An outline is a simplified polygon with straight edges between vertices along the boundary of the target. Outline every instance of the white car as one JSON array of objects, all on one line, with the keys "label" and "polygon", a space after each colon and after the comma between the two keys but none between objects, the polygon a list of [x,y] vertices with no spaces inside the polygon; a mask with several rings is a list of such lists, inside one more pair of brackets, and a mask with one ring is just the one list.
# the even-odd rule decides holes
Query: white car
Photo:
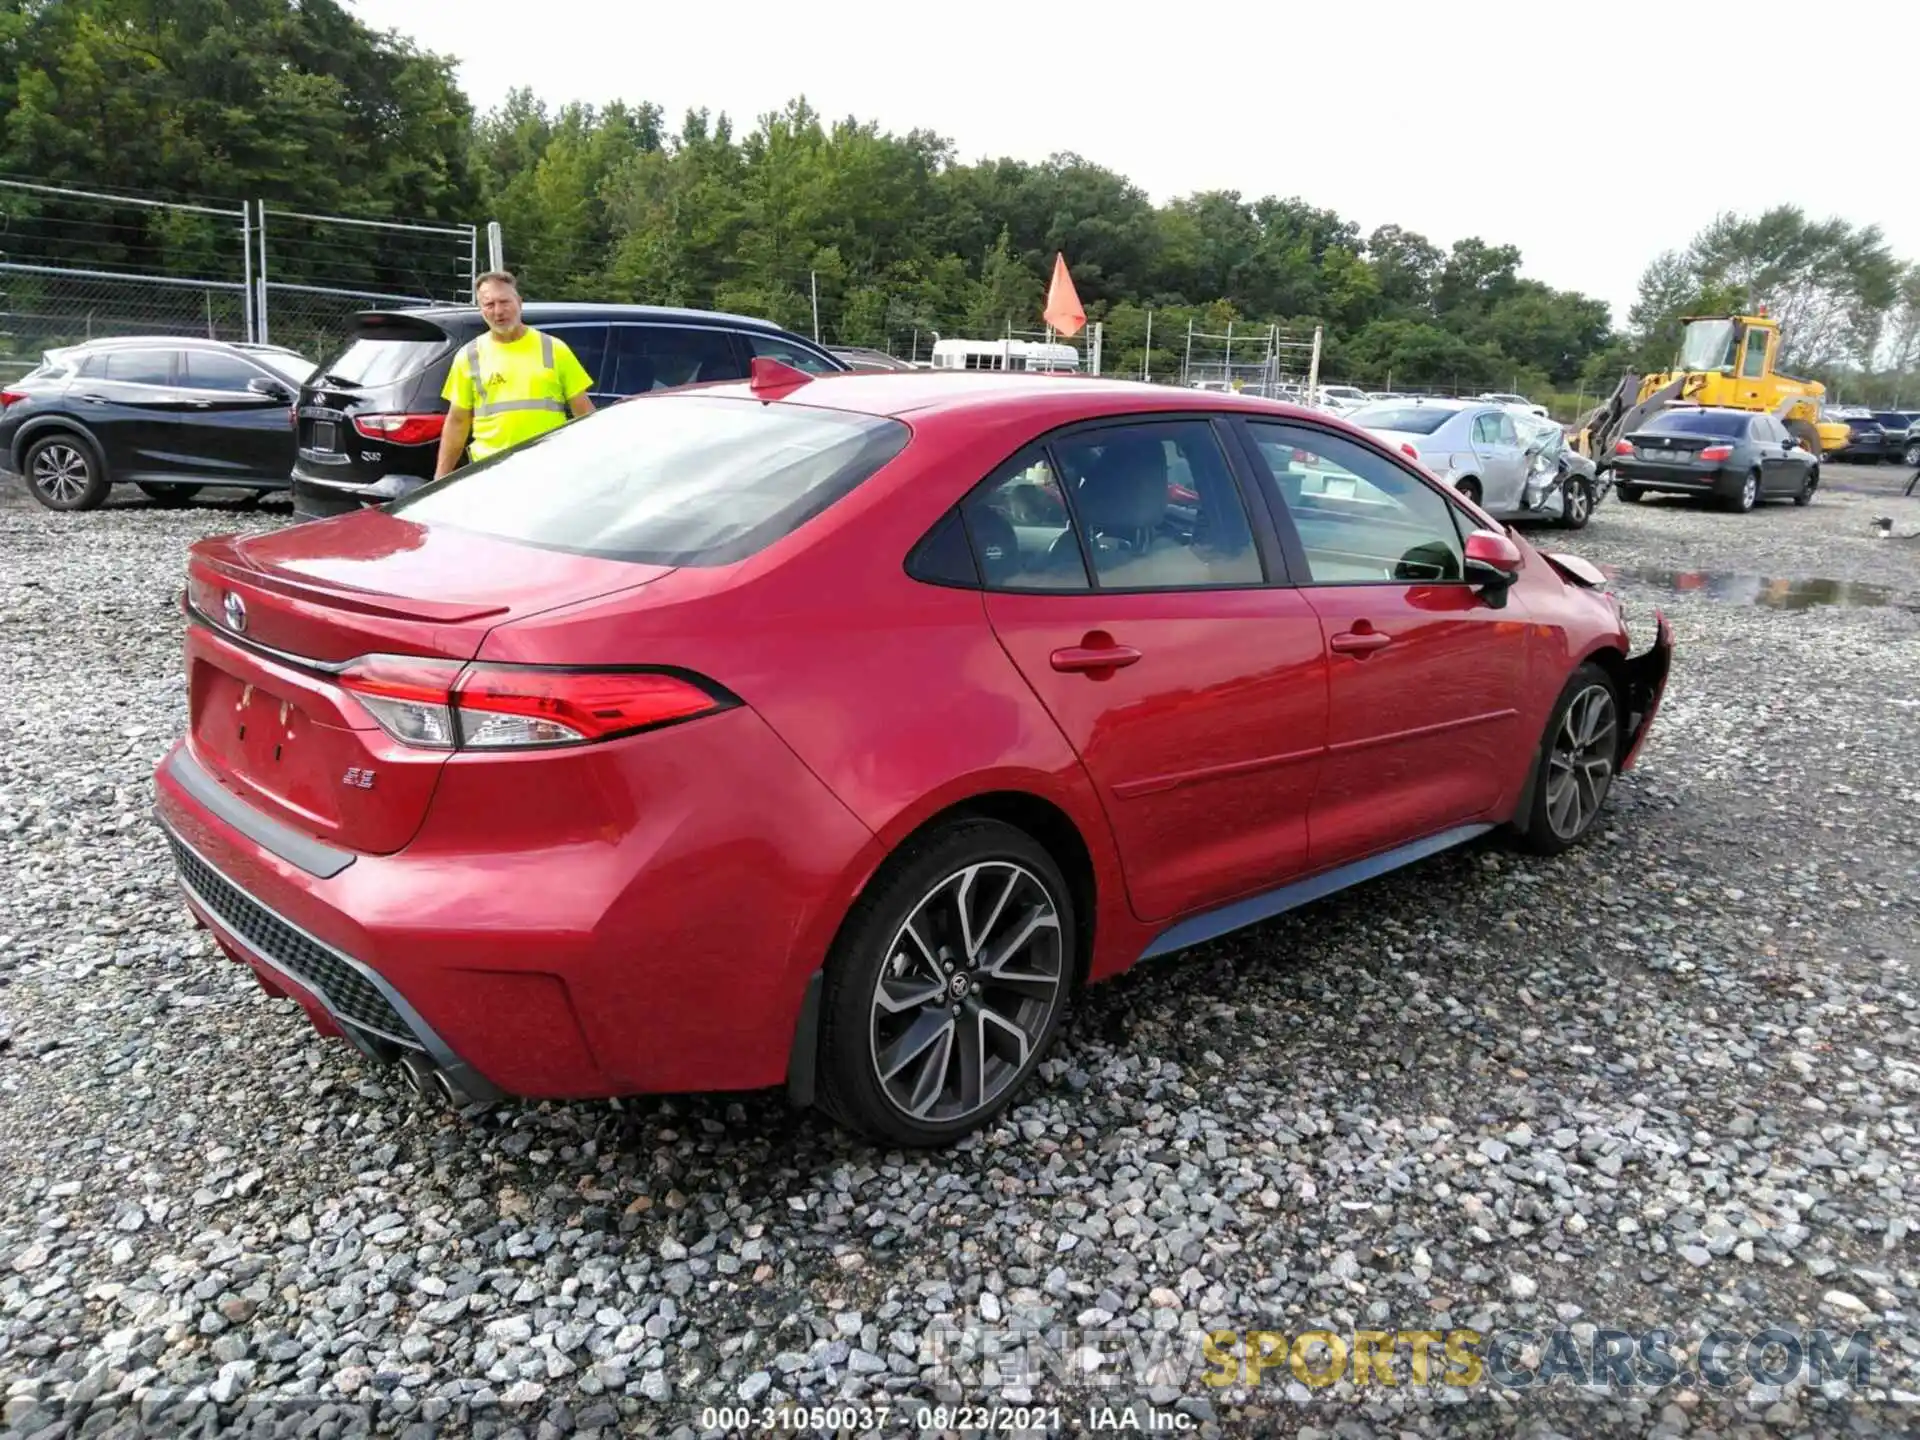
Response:
[{"label": "white car", "polygon": [[1550,413],[1547,407],[1537,404],[1520,394],[1501,392],[1489,392],[1476,397],[1481,402],[1497,404],[1507,408],[1527,413],[1542,418],[1550,418]]},{"label": "white car", "polygon": [[1424,399],[1372,402],[1344,416],[1347,421],[1374,434],[1414,460],[1496,517],[1528,513],[1526,489],[1529,476],[1528,449],[1515,414],[1500,404],[1482,400]]},{"label": "white car", "polygon": [[1344,414],[1371,401],[1373,397],[1360,388],[1348,385],[1319,385],[1318,390],[1320,405],[1338,414]]}]

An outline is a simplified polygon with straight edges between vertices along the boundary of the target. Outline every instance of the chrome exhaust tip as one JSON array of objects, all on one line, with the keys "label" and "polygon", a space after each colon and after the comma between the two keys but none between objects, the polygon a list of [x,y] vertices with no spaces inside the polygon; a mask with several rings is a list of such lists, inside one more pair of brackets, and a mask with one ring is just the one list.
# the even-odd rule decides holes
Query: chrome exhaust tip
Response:
[{"label": "chrome exhaust tip", "polygon": [[399,1065],[402,1075],[410,1089],[417,1095],[429,1099],[435,1098],[435,1091],[431,1082],[431,1069],[421,1059],[413,1055],[407,1055],[400,1060]]},{"label": "chrome exhaust tip", "polygon": [[473,1103],[473,1098],[444,1071],[436,1069],[432,1075],[432,1080],[441,1097],[451,1106],[457,1110]]}]

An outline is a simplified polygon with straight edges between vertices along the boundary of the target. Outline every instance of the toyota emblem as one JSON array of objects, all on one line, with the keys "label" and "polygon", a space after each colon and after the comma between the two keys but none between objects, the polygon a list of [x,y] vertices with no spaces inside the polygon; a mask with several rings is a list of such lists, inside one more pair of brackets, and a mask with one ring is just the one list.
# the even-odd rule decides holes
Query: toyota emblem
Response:
[{"label": "toyota emblem", "polygon": [[238,593],[227,592],[224,599],[224,616],[229,628],[237,632],[244,631],[247,623],[247,610],[243,599]]}]

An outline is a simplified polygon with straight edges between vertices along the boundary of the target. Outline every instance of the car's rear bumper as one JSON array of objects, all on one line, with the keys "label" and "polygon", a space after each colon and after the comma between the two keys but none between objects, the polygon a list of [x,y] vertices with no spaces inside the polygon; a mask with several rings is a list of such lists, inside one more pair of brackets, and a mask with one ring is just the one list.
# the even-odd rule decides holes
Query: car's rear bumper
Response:
[{"label": "car's rear bumper", "polygon": [[1747,472],[1729,467],[1721,467],[1692,469],[1666,465],[1651,465],[1630,460],[1619,460],[1613,466],[1614,484],[1635,486],[1641,489],[1681,494],[1737,494]]},{"label": "car's rear bumper", "polygon": [[452,758],[420,834],[397,854],[354,853],[282,834],[202,768],[184,741],[157,768],[156,808],[190,907],[231,957],[249,966],[269,992],[298,1000],[316,1028],[383,1062],[413,1058],[445,1071],[468,1095],[582,1099],[630,1094],[753,1089],[783,1084],[808,981],[820,965],[871,836],[749,709],[590,748],[602,755]]}]

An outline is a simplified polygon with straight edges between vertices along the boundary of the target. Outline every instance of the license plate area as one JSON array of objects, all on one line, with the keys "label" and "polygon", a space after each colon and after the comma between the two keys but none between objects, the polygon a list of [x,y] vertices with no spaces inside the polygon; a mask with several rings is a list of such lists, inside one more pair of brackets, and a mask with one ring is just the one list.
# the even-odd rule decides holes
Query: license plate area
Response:
[{"label": "license plate area", "polygon": [[295,699],[281,696],[203,661],[197,667],[193,730],[197,750],[217,771],[319,825],[330,826],[338,821],[338,810],[333,788],[324,782],[342,762],[342,755],[359,749],[352,732],[316,722]]},{"label": "license plate area", "polygon": [[338,428],[335,421],[312,421],[311,448],[317,451],[333,453],[338,453]]}]

